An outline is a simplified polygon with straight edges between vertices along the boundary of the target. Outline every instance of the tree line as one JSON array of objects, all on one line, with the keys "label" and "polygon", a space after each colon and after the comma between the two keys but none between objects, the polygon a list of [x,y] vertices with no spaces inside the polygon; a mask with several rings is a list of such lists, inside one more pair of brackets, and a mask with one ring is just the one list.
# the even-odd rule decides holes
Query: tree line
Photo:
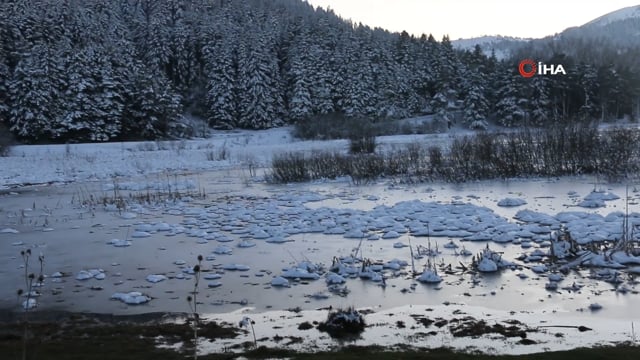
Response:
[{"label": "tree line", "polygon": [[502,61],[477,49],[470,51],[455,50],[447,37],[437,41],[432,35],[412,36],[344,21],[330,10],[316,9],[301,0],[122,0],[105,2],[97,0],[6,0],[0,3],[0,120],[22,141],[103,141],[166,137],[186,127],[185,115],[202,118],[214,129],[264,129],[338,113],[348,118],[365,118],[375,121],[392,120],[432,112],[440,122],[459,122],[474,128],[484,128],[490,120],[509,126],[549,126],[556,123],[637,116],[640,111],[640,77],[632,59],[638,50],[610,57],[610,61],[584,61],[576,55],[554,50],[540,54],[540,61],[564,64],[567,76],[523,78],[516,72],[520,54]]}]

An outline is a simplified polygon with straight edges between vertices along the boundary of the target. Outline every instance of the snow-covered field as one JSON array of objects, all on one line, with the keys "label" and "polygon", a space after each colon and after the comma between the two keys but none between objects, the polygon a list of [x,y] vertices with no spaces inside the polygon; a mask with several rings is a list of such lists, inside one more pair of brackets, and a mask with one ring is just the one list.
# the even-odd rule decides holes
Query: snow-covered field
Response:
[{"label": "snow-covered field", "polygon": [[[348,179],[289,185],[268,185],[261,177],[273,153],[296,150],[346,150],[346,141],[295,141],[285,128],[265,131],[220,133],[212,138],[172,143],[136,143],[15,147],[10,157],[0,158],[2,194],[0,200],[0,307],[18,309],[25,299],[16,299],[16,289],[24,286],[24,263],[19,251],[31,248],[30,271],[38,273],[37,255],[45,254],[44,286],[35,288],[35,302],[23,303],[41,309],[119,313],[188,312],[186,297],[193,288],[196,256],[204,255],[198,309],[210,317],[235,323],[245,316],[293,327],[279,312],[298,307],[312,320],[327,315],[317,308],[354,306],[374,309],[366,321],[394,327],[399,319],[408,324],[410,315],[431,307],[443,317],[455,308],[485,319],[512,317],[534,326],[553,323],[585,325],[595,330],[587,334],[567,331],[562,339],[549,335],[542,346],[525,348],[508,342],[495,352],[517,353],[629,340],[631,324],[639,319],[637,275],[640,271],[640,258],[620,251],[597,252],[599,245],[622,237],[626,191],[629,195],[629,223],[640,224],[637,189],[622,184],[594,185],[592,178],[537,179],[443,184],[399,185],[386,180],[364,186],[353,186]],[[391,334],[368,328],[359,343],[393,344],[411,341],[408,327]],[[379,141],[383,150],[416,140],[447,145],[449,134],[383,137]],[[568,254],[567,244],[556,240],[559,229],[564,226],[584,249],[577,264]],[[450,339],[440,333],[429,340],[458,347],[474,346],[487,349],[483,340]],[[149,195],[150,203],[103,204],[101,198]],[[320,349],[330,345],[330,340],[311,336]],[[168,190],[182,194],[172,201],[159,195]],[[475,256],[479,271],[469,271]],[[413,267],[421,277],[412,277]],[[255,177],[249,169],[259,168]],[[550,264],[551,256],[561,259]]]},{"label": "snow-covered field", "polygon": [[[125,178],[167,173],[190,173],[222,169],[258,167],[268,166],[274,154],[292,151],[347,151],[347,140],[319,141],[300,141],[292,138],[288,127],[260,131],[239,131],[217,132],[210,138],[197,140],[93,144],[37,145],[15,146],[8,157],[0,157],[0,189],[19,186],[23,184],[61,183],[73,181],[103,181],[121,177]],[[450,136],[446,134],[432,134],[434,135],[390,136],[380,138],[381,148],[398,146],[404,143],[427,140],[431,142],[448,143]]]}]

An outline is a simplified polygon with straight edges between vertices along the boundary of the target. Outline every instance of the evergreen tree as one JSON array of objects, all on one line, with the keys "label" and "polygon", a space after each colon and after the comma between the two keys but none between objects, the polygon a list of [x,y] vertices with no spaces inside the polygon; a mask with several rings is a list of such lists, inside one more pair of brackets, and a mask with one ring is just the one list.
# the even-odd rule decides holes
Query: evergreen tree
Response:
[{"label": "evergreen tree", "polygon": [[597,88],[597,70],[592,66],[588,64],[584,64],[580,67],[581,71],[579,82],[584,98],[581,106],[579,110],[579,117],[583,120],[591,120],[595,115],[598,109],[595,103]]},{"label": "evergreen tree", "polygon": [[486,129],[488,126],[487,119],[489,112],[490,105],[486,95],[488,92],[489,85],[487,79],[486,58],[477,44],[473,52],[467,54],[466,64],[467,68],[466,74],[463,78],[463,119],[468,126],[473,129]]},{"label": "evergreen tree", "polygon": [[64,66],[61,60],[49,45],[42,43],[36,43],[30,51],[21,54],[21,60],[17,65],[9,84],[9,97],[11,106],[9,118],[10,130],[20,137],[26,139],[43,140],[59,138],[64,132],[64,127],[60,122],[59,114],[61,93],[64,88],[64,82],[63,78]]},{"label": "evergreen tree", "polygon": [[501,125],[511,127],[517,126],[521,125],[525,115],[524,109],[521,106],[519,88],[520,90],[521,85],[517,83],[518,77],[519,75],[512,74],[505,69],[505,74],[499,82],[501,85],[497,92],[497,99],[499,99],[495,107],[497,120]]},{"label": "evergreen tree", "polygon": [[276,58],[269,52],[274,46],[263,36],[255,36],[248,44],[247,48],[239,53],[239,76],[238,80],[239,98],[239,113],[238,126],[242,128],[255,129],[262,129],[282,125],[284,122],[282,118],[283,102],[279,86],[280,82],[278,78],[279,74]]},{"label": "evergreen tree", "polygon": [[[4,47],[0,42],[0,123],[4,123],[8,118],[8,113],[9,107],[8,100],[9,102],[8,95],[9,69],[7,63],[7,56]],[[0,28],[0,37],[3,36],[2,28]],[[0,19],[2,18],[0,15]]]},{"label": "evergreen tree", "polygon": [[151,73],[138,62],[132,70],[132,76],[125,95],[126,106],[123,110],[123,117],[122,130],[123,134],[135,134],[144,138],[152,139],[166,135],[171,122],[179,119],[181,112],[180,97],[173,91],[169,82],[163,74]]},{"label": "evergreen tree", "polygon": [[477,83],[473,83],[469,88],[463,102],[463,112],[464,121],[473,129],[486,129],[488,125],[486,120],[488,115],[489,107],[488,101],[486,100],[483,89]]},{"label": "evergreen tree", "polygon": [[551,114],[550,107],[551,103],[548,96],[548,78],[543,76],[535,76],[530,79],[528,86],[529,98],[528,107],[527,105],[528,112],[525,118],[526,125],[541,126],[548,124],[551,119]]},{"label": "evergreen tree", "polygon": [[225,39],[234,39],[233,34],[228,34],[227,37],[220,37],[211,40],[209,44],[204,48],[205,68],[205,72],[207,79],[206,89],[207,117],[210,126],[220,129],[230,129],[237,126],[238,114],[237,72],[238,65],[237,50],[231,42]]},{"label": "evergreen tree", "polygon": [[622,89],[621,87],[622,81],[618,72],[611,64],[600,67],[598,74],[598,97],[600,105],[600,120],[602,121],[609,120],[612,116],[615,120],[620,117],[620,97],[622,93]]},{"label": "evergreen tree", "polygon": [[314,112],[314,105],[312,99],[312,85],[311,81],[312,77],[314,57],[317,53],[318,49],[315,47],[312,48],[310,39],[306,31],[301,30],[295,42],[289,49],[288,60],[289,64],[288,69],[289,84],[290,90],[288,98],[288,112],[290,120],[297,121],[306,119],[312,116]]},{"label": "evergreen tree", "polygon": [[375,82],[372,70],[372,49],[366,45],[369,38],[369,29],[362,26],[359,26],[356,32],[349,32],[342,35],[344,36],[338,48],[336,55],[338,64],[335,84],[339,97],[337,104],[339,109],[348,117],[374,117],[376,113],[374,105],[378,99],[375,87]]}]

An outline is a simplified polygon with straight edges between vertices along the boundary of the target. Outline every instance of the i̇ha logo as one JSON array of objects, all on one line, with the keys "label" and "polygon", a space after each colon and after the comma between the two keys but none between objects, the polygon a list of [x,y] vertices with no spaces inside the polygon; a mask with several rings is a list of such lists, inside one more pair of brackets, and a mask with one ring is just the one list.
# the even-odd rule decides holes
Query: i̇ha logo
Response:
[{"label": "i\u0307ha logo", "polygon": [[532,77],[535,75],[557,75],[559,74],[566,75],[566,71],[562,65],[549,64],[545,64],[541,62],[536,62],[531,59],[523,59],[519,64],[518,68],[519,72],[523,77],[528,78]]}]

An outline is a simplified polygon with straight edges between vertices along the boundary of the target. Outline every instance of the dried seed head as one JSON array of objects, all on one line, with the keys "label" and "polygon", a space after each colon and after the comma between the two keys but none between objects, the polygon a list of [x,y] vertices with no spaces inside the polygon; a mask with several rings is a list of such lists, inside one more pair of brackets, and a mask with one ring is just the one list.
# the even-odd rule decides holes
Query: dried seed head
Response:
[{"label": "dried seed head", "polygon": [[197,259],[200,263],[203,259],[203,256],[202,255],[198,255]]},{"label": "dried seed head", "polygon": [[20,252],[21,256],[24,256],[25,255],[25,251],[23,250]]},{"label": "dried seed head", "polygon": [[190,302],[192,301],[192,297],[190,296],[191,295],[187,296],[187,301]]},{"label": "dried seed head", "polygon": [[27,255],[31,255],[31,249],[27,249],[26,252]]},{"label": "dried seed head", "polygon": [[196,273],[200,272],[200,267],[199,265],[196,265],[193,267],[193,271]]},{"label": "dried seed head", "polygon": [[34,273],[30,273],[28,276],[29,279],[32,280],[35,278],[35,274]]},{"label": "dried seed head", "polygon": [[18,289],[17,291],[17,295],[20,296],[24,293],[23,289]]},{"label": "dried seed head", "polygon": [[38,282],[42,283],[44,281],[44,277],[41,273],[38,277]]}]

